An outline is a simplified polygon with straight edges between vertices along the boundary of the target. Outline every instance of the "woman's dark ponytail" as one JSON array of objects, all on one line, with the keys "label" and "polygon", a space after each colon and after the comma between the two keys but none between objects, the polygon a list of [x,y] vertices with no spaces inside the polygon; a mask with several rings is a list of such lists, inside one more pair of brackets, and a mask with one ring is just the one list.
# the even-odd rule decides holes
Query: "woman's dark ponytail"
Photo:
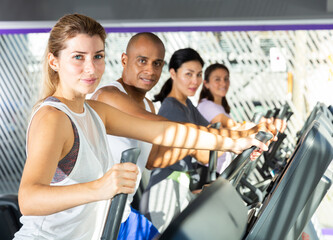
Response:
[{"label": "woman's dark ponytail", "polygon": [[155,102],[159,102],[157,101],[163,102],[164,100],[168,95],[171,91],[172,87],[172,80],[170,77],[164,84],[161,89],[159,93],[155,95],[154,94],[154,99],[151,101]]}]

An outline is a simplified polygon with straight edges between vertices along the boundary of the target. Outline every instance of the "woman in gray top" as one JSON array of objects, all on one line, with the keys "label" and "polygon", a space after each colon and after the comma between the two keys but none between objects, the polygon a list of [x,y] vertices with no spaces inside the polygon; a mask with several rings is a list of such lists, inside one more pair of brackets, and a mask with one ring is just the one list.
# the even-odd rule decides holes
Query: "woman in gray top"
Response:
[{"label": "woman in gray top", "polygon": [[[140,210],[150,219],[160,232],[164,231],[173,218],[185,208],[194,196],[190,189],[190,182],[199,180],[198,174],[196,174],[197,162],[189,155],[183,159],[172,165],[165,168],[157,168],[152,171],[150,181],[144,195]],[[188,97],[194,96],[202,81],[202,70],[204,62],[198,53],[194,50],[190,48],[177,50],[171,57],[169,65],[169,69],[171,77],[166,81],[159,94],[155,95],[154,101],[161,101],[162,103],[158,114],[172,121],[192,123],[203,126],[209,125],[209,123],[199,112]]]}]

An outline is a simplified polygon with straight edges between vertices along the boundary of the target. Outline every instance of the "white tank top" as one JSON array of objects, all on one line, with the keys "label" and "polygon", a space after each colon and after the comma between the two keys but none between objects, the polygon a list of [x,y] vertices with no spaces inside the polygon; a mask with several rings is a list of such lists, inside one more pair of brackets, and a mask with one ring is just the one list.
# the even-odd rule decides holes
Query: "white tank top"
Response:
[{"label": "white tank top", "polygon": [[[137,165],[139,169],[139,173],[136,184],[136,188],[134,193],[128,195],[127,202],[122,220],[122,222],[126,221],[130,213],[130,205],[133,200],[133,196],[138,188],[142,175],[143,170],[144,171],[152,146],[152,144],[145,142],[133,139],[115,136],[111,135],[107,135],[109,145],[112,155],[113,160],[114,159],[115,163],[119,163],[121,158],[121,154],[124,150],[135,147],[140,147],[141,151],[137,161]],[[114,81],[107,86],[113,86],[118,88],[122,92],[127,93],[121,84],[117,81]],[[144,101],[146,111],[151,112],[151,110],[147,100],[145,98]]]},{"label": "white tank top", "polygon": [[[15,234],[15,239],[36,239],[40,240],[65,239],[63,240],[76,239],[85,240],[100,239],[109,207],[110,201],[99,201],[86,204],[53,214],[45,216],[22,216],[20,220],[24,226]],[[46,105],[55,107],[67,114],[74,123],[78,131],[79,139],[79,149],[76,162],[70,174],[63,180],[59,182],[50,185],[61,186],[87,182],[95,180],[103,176],[106,171],[114,164],[107,143],[105,127],[102,121],[96,112],[86,103],[84,105],[84,112],[80,114],[74,113],[64,104],[60,102],[55,102],[45,101],[35,112],[31,119],[39,109]]]}]

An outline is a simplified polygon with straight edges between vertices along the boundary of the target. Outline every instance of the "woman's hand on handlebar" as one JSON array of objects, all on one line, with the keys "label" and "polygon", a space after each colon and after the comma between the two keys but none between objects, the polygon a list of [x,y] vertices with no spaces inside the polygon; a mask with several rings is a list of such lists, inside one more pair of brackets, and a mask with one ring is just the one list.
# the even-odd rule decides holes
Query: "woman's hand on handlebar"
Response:
[{"label": "woman's hand on handlebar", "polygon": [[231,151],[237,154],[239,154],[243,152],[245,150],[253,146],[255,146],[258,148],[264,150],[262,151],[267,151],[268,149],[267,145],[264,143],[256,139],[254,134],[250,136],[245,138],[241,138],[234,140],[234,143],[230,150]]},{"label": "woman's hand on handlebar", "polygon": [[97,185],[97,194],[99,194],[101,200],[106,200],[112,198],[116,195],[120,193],[130,194],[134,193],[136,184],[137,176],[139,172],[138,168],[135,164],[131,163],[119,163],[121,164],[116,164],[110,169],[106,172],[104,176],[97,180],[96,179]]}]

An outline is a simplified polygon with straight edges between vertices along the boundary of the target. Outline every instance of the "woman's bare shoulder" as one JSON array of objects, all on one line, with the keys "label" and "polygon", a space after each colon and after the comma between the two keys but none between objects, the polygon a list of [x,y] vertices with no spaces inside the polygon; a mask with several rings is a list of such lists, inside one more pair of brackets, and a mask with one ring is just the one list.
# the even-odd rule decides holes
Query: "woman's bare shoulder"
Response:
[{"label": "woman's bare shoulder", "polygon": [[[69,118],[65,113],[58,109],[54,107],[50,106],[44,106],[37,111],[32,120],[29,132],[33,131],[40,131],[40,130],[49,132],[60,133],[66,133],[66,130],[70,130],[72,128],[70,119]],[[70,131],[69,134],[71,133]]]}]

